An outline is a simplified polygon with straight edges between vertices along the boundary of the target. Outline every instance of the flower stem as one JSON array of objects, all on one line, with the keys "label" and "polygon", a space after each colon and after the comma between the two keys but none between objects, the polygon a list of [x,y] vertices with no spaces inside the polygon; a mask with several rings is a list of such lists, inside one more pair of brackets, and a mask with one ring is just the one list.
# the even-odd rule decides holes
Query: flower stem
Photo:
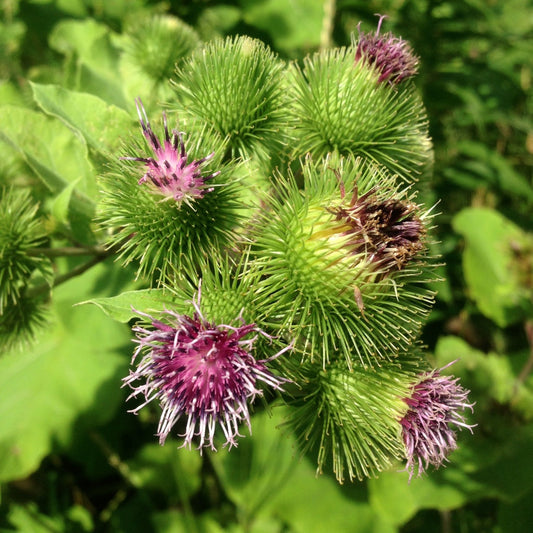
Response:
[{"label": "flower stem", "polygon": [[117,251],[118,247],[116,246],[107,249],[102,246],[96,246],[94,247],[78,248],[70,247],[51,249],[34,249],[34,251],[41,250],[46,250],[50,253],[49,257],[90,255],[95,254],[93,258],[86,262],[75,267],[70,271],[56,277],[51,286],[47,282],[28,290],[26,294],[30,297],[36,297],[41,295],[63,283],[73,278],[82,274],[97,264],[103,261]]},{"label": "flower stem", "polygon": [[82,255],[94,255],[99,256],[103,255],[107,256],[107,250],[101,244],[96,246],[78,247],[39,248],[36,248],[27,250],[27,255],[32,256],[38,256],[43,255],[47,257],[81,256]]},{"label": "flower stem", "polygon": [[336,9],[336,0],[324,0],[324,15],[322,23],[322,28],[320,38],[320,49],[324,50],[330,48],[332,45],[332,39],[333,27]]},{"label": "flower stem", "polygon": [[524,327],[530,350],[530,354],[528,359],[522,369],[520,373],[515,382],[513,396],[516,396],[520,384],[524,383],[527,378],[531,372],[533,368],[533,321],[530,320],[526,322]]}]

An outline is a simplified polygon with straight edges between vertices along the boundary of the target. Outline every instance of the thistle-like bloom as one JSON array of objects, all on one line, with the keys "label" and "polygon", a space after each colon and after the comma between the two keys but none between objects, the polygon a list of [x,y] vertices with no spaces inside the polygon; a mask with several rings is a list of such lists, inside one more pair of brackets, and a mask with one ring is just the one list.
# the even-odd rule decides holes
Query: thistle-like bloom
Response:
[{"label": "thistle-like bloom", "polygon": [[375,34],[361,32],[359,24],[358,27],[359,35],[355,57],[355,62],[362,60],[375,67],[379,72],[379,82],[388,81],[391,83],[398,84],[403,80],[417,74],[418,68],[418,59],[408,42],[401,38],[397,38],[390,32],[383,35],[379,34],[382,22],[386,16],[382,14],[379,18],[378,26]]},{"label": "thistle-like bloom", "polygon": [[[330,208],[330,212],[335,215],[336,221],[342,223],[336,230],[349,239],[344,246],[354,254],[365,254],[368,262],[374,270],[386,273],[393,269],[401,270],[417,252],[425,248],[422,239],[425,233],[425,228],[417,214],[420,210],[416,204],[407,200],[393,199],[379,199],[375,187],[359,197],[356,185],[349,205]],[[344,196],[344,188],[341,183],[341,195]]]},{"label": "thistle-like bloom", "polygon": [[409,482],[417,468],[419,477],[431,464],[438,468],[446,461],[449,454],[457,448],[456,433],[449,425],[452,424],[460,429],[467,428],[472,432],[473,425],[467,423],[462,413],[467,408],[473,411],[473,404],[468,401],[469,391],[458,384],[458,378],[443,376],[439,373],[450,365],[422,374],[420,380],[413,388],[411,396],[403,400],[409,407],[401,422],[404,443],[406,448],[407,460],[406,469],[409,473]]},{"label": "thistle-like bloom", "polygon": [[[144,395],[144,403],[132,410],[135,414],[144,406],[153,400],[158,400],[163,410],[157,432],[160,444],[164,443],[172,428],[182,417],[186,418],[185,432],[179,436],[184,438],[183,446],[190,447],[195,436],[199,438],[198,450],[208,446],[215,451],[214,438],[217,424],[222,428],[228,447],[237,446],[236,438],[240,436],[239,424],[245,422],[251,433],[249,407],[256,397],[264,394],[257,384],[259,380],[277,390],[288,380],[273,375],[264,364],[290,348],[286,348],[267,360],[256,360],[252,355],[255,340],[260,335],[268,336],[253,324],[242,323],[239,327],[212,324],[206,321],[200,310],[200,290],[197,301],[192,301],[196,313],[191,317],[166,310],[170,323],[164,323],[143,313],[138,313],[151,320],[153,329],[134,327],[139,345],[133,356],[132,363],[141,353],[145,353],[138,365],[123,381],[133,389],[131,396]],[[243,339],[253,332],[253,338]],[[143,383],[135,384],[139,379]]]},{"label": "thistle-like bloom", "polygon": [[174,129],[171,136],[168,129],[166,115],[163,113],[164,133],[164,143],[160,142],[151,127],[145,110],[140,99],[135,102],[143,134],[153,150],[155,157],[125,157],[121,159],[143,162],[147,168],[146,172],[139,181],[139,185],[146,182],[151,186],[154,193],[161,195],[168,199],[173,199],[179,203],[200,199],[208,192],[212,191],[213,187],[207,187],[206,182],[216,176],[219,171],[203,177],[200,167],[214,156],[214,152],[201,159],[189,163],[183,139],[183,133]]}]

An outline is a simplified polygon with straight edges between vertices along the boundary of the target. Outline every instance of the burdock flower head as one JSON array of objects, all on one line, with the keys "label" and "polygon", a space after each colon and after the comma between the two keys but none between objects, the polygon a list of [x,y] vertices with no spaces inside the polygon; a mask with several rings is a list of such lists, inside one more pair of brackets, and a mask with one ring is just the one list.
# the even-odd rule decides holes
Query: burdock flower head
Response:
[{"label": "burdock flower head", "polygon": [[183,133],[174,129],[171,136],[168,129],[166,115],[163,113],[164,133],[164,143],[160,142],[151,127],[145,110],[139,98],[136,102],[137,111],[144,136],[153,150],[155,157],[125,157],[121,159],[143,162],[147,168],[146,173],[139,179],[139,184],[147,183],[151,186],[154,193],[161,195],[167,199],[173,199],[179,204],[200,198],[214,189],[206,186],[207,181],[216,176],[218,172],[203,177],[201,170],[202,164],[214,157],[214,152],[199,160],[195,160],[189,163],[183,139]]},{"label": "burdock flower head", "polygon": [[[419,216],[420,206],[406,199],[388,198],[379,198],[376,187],[359,196],[356,184],[349,205],[341,205],[328,209],[335,216],[336,222],[341,223],[333,230],[348,239],[344,246],[355,255],[364,255],[368,265],[372,265],[373,271],[379,271],[385,274],[393,269],[401,270],[409,261],[413,257],[425,247],[422,239],[425,234],[425,228]],[[345,196],[344,187],[341,182],[341,197]]]},{"label": "burdock flower head", "polygon": [[441,375],[441,371],[450,366],[453,362],[442,368],[422,374],[419,381],[413,386],[411,397],[403,399],[409,407],[401,422],[403,437],[406,449],[407,460],[406,469],[409,473],[410,481],[417,467],[419,477],[431,464],[438,468],[446,461],[449,454],[457,448],[456,433],[449,425],[452,424],[460,429],[467,428],[471,431],[474,426],[467,423],[462,413],[467,408],[473,411],[473,404],[468,401],[469,391],[458,384],[458,378]]},{"label": "burdock flower head", "polygon": [[[249,406],[262,391],[257,384],[258,380],[280,391],[286,379],[274,376],[265,365],[268,360],[256,360],[251,353],[258,335],[268,336],[253,324],[243,323],[237,327],[209,323],[204,317],[200,309],[200,289],[196,301],[192,301],[195,311],[192,317],[167,310],[168,324],[143,313],[138,313],[151,321],[152,330],[138,326],[134,328],[139,346],[134,353],[132,361],[144,354],[136,370],[132,371],[123,381],[134,390],[129,397],[144,396],[144,403],[132,410],[135,414],[144,406],[153,400],[158,400],[163,409],[158,428],[159,442],[163,444],[173,427],[182,417],[186,417],[183,446],[191,446],[194,437],[199,437],[198,450],[208,446],[215,451],[214,439],[217,423],[222,430],[229,448],[237,445],[236,438],[240,436],[239,424],[245,422],[251,432]],[[277,357],[291,347],[287,347],[271,358]],[[248,335],[256,333],[253,337],[245,339]]]},{"label": "burdock flower head", "polygon": [[400,38],[395,37],[392,33],[387,33],[383,35],[379,34],[382,22],[386,15],[379,15],[379,20],[377,29],[375,34],[371,33],[362,33],[358,25],[359,37],[357,43],[355,58],[355,62],[362,60],[375,67],[379,73],[379,82],[388,81],[391,83],[398,84],[403,80],[417,74],[418,68],[418,59],[408,42]]}]

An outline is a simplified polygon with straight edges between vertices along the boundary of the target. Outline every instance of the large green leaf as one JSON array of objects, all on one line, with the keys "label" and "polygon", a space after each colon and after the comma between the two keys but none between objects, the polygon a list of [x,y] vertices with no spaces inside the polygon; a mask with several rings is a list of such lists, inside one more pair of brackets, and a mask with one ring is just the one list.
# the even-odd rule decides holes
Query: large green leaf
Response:
[{"label": "large green leaf", "polygon": [[[56,514],[53,518],[40,512],[35,502],[31,502],[25,506],[17,504],[11,505],[8,514],[8,518],[11,525],[20,533],[35,533],[70,532],[81,533],[94,531],[93,522],[90,512],[85,508],[80,505],[76,505],[67,510],[64,514]],[[2,529],[2,531],[12,531],[11,529],[7,530]]]},{"label": "large green leaf", "polygon": [[468,379],[474,389],[472,400],[476,402],[477,408],[490,408],[494,401],[501,405],[508,405],[522,417],[527,420],[533,420],[533,375],[524,380],[519,379],[518,376],[522,370],[528,363],[529,354],[527,350],[508,356],[492,352],[486,353],[473,348],[461,338],[452,336],[443,336],[438,341],[435,354],[440,367],[458,359],[461,361],[454,368],[468,368]]},{"label": "large green leaf", "polygon": [[291,54],[298,49],[309,50],[316,49],[320,43],[324,12],[324,0],[294,0],[290,2],[283,0],[240,0],[244,20],[249,24],[262,30],[270,35],[276,49]]},{"label": "large green leaf", "polygon": [[7,105],[0,107],[0,112],[2,119],[0,126],[0,139],[7,143],[20,153],[49,189],[54,193],[59,193],[70,183],[79,180],[77,191],[78,203],[85,201],[87,205],[84,211],[88,214],[92,212],[91,200],[96,198],[95,173],[89,160],[86,144],[69,129],[58,121],[38,112],[26,108]]},{"label": "large green leaf", "polygon": [[0,139],[17,151],[55,197],[63,194],[62,199],[68,203],[68,217],[71,229],[77,239],[86,243],[92,241],[90,225],[94,214],[97,189],[94,169],[88,158],[87,147],[83,139],[77,136],[68,128],[57,120],[35,111],[21,107],[9,106],[1,106],[0,111],[2,118],[0,125]]},{"label": "large green leaf", "polygon": [[[533,376],[519,377],[528,363],[529,355],[527,350],[508,356],[492,353],[485,353],[474,349],[458,337],[448,336],[440,339],[436,347],[436,356],[439,366],[458,359],[453,374],[460,375],[464,385],[471,390],[469,400],[475,403],[473,414],[469,414],[470,422],[479,424],[472,436],[464,432],[460,437],[458,453],[452,456],[452,462],[462,466],[470,475],[458,485],[463,490],[470,483],[477,483],[483,496],[512,501],[522,498],[527,491],[533,489],[533,462],[524,459],[533,453]],[[495,404],[499,406],[498,410],[494,409]]]},{"label": "large green leaf", "polygon": [[477,304],[481,312],[499,325],[503,327],[524,319],[529,314],[533,312],[532,288],[527,286],[527,269],[531,269],[528,257],[533,251],[533,240],[517,226],[497,212],[487,208],[466,208],[456,215],[453,220],[453,228],[465,238],[465,246],[463,257],[464,274],[470,295]]},{"label": "large green leaf", "polygon": [[105,154],[110,153],[115,157],[119,156],[118,152],[121,144],[127,136],[133,123],[132,119],[124,110],[109,104],[98,97],[90,94],[71,91],[55,85],[44,85],[31,83],[35,100],[45,112],[56,117],[83,136],[89,146]]},{"label": "large green leaf", "polygon": [[97,95],[109,103],[127,109],[128,105],[124,97],[122,86],[122,81],[119,74],[119,51],[113,42],[113,33],[109,27],[92,19],[84,20],[62,20],[57,23],[50,35],[49,40],[50,47],[74,61],[76,68],[69,85],[80,91]]},{"label": "large green leaf", "polygon": [[101,265],[55,289],[50,327],[25,351],[5,354],[0,358],[0,414],[2,421],[0,425],[0,480],[16,479],[27,475],[37,468],[41,459],[51,451],[55,443],[67,444],[79,428],[103,424],[111,418],[123,398],[120,378],[127,373],[127,359],[118,350],[129,343],[129,332],[124,326],[110,320],[95,309],[86,306],[73,308],[74,303],[96,287],[112,279],[108,268]]},{"label": "large green leaf", "polygon": [[130,477],[137,487],[154,490],[167,494],[176,501],[182,504],[199,489],[201,483],[200,474],[202,462],[200,454],[195,450],[190,450],[183,448],[178,449],[170,442],[165,447],[155,443],[145,445],[133,459],[128,462]]},{"label": "large green leaf", "polygon": [[414,478],[409,484],[407,474],[402,475],[396,472],[387,472],[382,474],[376,479],[369,480],[369,500],[374,511],[385,520],[397,526],[407,523],[420,509],[437,509],[441,511],[447,511],[458,508],[470,501],[486,494],[483,483],[472,480],[468,472],[459,468],[453,463],[455,455],[451,456],[452,465],[435,472],[430,469],[424,477]]},{"label": "large green leaf", "polygon": [[247,530],[256,531],[255,526],[269,517],[281,518],[289,526],[289,530],[298,533],[320,533],[326,531],[349,531],[355,533],[394,533],[396,528],[376,514],[366,501],[366,492],[363,485],[340,486],[332,476],[316,476],[316,467],[312,462],[299,456],[294,438],[283,433],[278,426],[283,420],[282,408],[274,408],[273,417],[264,412],[252,417],[252,435],[241,439],[238,448],[230,451],[221,450],[211,458],[224,488],[238,509],[241,522]]}]

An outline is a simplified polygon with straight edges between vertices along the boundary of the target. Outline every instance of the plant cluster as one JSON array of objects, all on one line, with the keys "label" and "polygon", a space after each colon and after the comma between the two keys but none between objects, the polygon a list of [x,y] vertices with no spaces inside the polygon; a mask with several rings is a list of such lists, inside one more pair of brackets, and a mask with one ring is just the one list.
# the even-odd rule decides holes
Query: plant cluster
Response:
[{"label": "plant cluster", "polygon": [[[448,195],[439,206],[442,148],[437,145],[437,179],[430,131],[442,135],[431,121],[435,103],[428,92],[428,52],[383,29],[388,23],[381,14],[368,33],[358,21],[339,47],[328,41],[294,61],[274,31],[271,42],[221,28],[232,13],[212,8],[178,8],[184,19],[136,6],[115,34],[112,7],[100,12],[107,25],[90,18],[60,19],[47,37],[51,51],[64,59],[63,68],[35,71],[20,89],[10,82],[1,87],[2,106],[0,184],[0,341],[5,394],[14,406],[33,404],[30,414],[15,406],[0,437],[3,478],[9,481],[52,468],[46,460],[89,463],[96,449],[119,474],[131,498],[129,510],[150,491],[167,494],[169,505],[179,504],[177,525],[207,527],[201,501],[205,497],[225,525],[224,510],[231,501],[233,518],[247,530],[263,517],[299,528],[306,520],[284,509],[283,492],[272,497],[273,486],[285,487],[284,478],[304,479],[308,463],[323,488],[324,478],[335,477],[335,509],[341,488],[354,504],[358,487],[373,493],[372,517],[386,491],[397,494],[423,483],[463,484],[467,499],[479,493],[466,481],[474,428],[492,408],[479,394],[502,369],[502,363],[466,347],[458,337],[432,337],[439,324],[478,345],[473,325],[462,313],[455,329],[444,303],[454,301],[458,247],[445,234],[449,221],[466,246],[460,251],[469,296],[481,314],[503,328],[524,324],[527,339],[532,342],[531,235],[493,210],[471,206],[452,216],[435,214],[455,205]],[[526,428],[531,412],[527,362],[517,379],[488,395],[509,408],[517,425]],[[84,503],[60,515],[61,530],[73,525],[89,531],[97,513]],[[8,525],[34,524],[28,513],[43,518],[42,510],[16,503],[6,507]],[[527,184],[495,157],[491,162],[512,178],[505,187],[530,200]],[[22,46],[23,27],[6,9],[6,40]],[[15,45],[0,58],[3,77],[17,79]],[[96,519],[101,523],[126,519],[114,498]],[[339,7],[339,15],[324,13],[337,32],[349,26],[349,7]],[[395,527],[409,517],[391,514],[384,522]],[[160,485],[169,466],[176,486]],[[41,427],[32,439],[17,429]],[[464,429],[467,447],[458,446],[458,431]],[[471,156],[478,148],[456,141]],[[464,172],[453,175],[464,186]],[[438,287],[444,287],[434,312]],[[443,506],[461,505],[451,498]]]}]

